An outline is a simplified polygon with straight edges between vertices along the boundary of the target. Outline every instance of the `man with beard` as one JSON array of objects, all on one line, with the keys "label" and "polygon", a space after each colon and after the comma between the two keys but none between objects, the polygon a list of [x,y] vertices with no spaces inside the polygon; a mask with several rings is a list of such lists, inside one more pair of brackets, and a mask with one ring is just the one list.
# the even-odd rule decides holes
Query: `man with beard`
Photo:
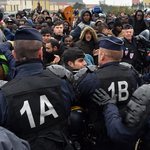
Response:
[{"label": "man with beard", "polygon": [[64,45],[61,41],[60,45],[59,42],[55,39],[49,39],[46,43],[46,50],[43,57],[43,61],[44,65],[49,64],[58,64],[60,62],[60,58],[62,55],[64,51]]}]

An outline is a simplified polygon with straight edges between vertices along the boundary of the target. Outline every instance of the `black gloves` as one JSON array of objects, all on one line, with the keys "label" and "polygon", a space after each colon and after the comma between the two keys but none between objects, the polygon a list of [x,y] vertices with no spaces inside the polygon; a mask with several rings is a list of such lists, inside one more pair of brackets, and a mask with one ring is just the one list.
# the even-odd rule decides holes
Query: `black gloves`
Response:
[{"label": "black gloves", "polygon": [[116,95],[112,98],[110,98],[110,97],[104,90],[100,88],[99,90],[96,89],[93,95],[92,101],[97,105],[100,106],[104,107],[103,108],[104,111],[107,107],[107,104],[112,104],[116,105],[117,100],[116,99]]}]

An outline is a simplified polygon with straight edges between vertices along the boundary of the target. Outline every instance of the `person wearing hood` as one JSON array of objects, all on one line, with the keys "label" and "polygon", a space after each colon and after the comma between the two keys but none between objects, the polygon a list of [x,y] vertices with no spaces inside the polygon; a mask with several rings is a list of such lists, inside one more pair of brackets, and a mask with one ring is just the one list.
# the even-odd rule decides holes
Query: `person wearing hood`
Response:
[{"label": "person wearing hood", "polygon": [[16,15],[16,19],[21,19],[22,17],[22,15],[19,11]]},{"label": "person wearing hood", "polygon": [[33,24],[32,20],[28,19],[27,18],[24,22],[24,24],[28,25],[32,27],[33,25]]},{"label": "person wearing hood", "polygon": [[71,35],[73,38],[74,39],[80,37],[80,35],[82,31],[85,27],[89,26],[93,27],[95,24],[96,23],[90,20],[92,20],[92,16],[90,11],[88,10],[83,10],[81,14],[81,20],[82,20],[77,26],[73,32],[72,31]]},{"label": "person wearing hood", "polygon": [[97,35],[95,31],[92,27],[88,26],[86,27],[85,27],[83,31],[82,31],[80,36],[80,40],[75,43],[75,47],[76,46],[81,49],[82,49],[82,51],[86,54],[91,54],[89,55],[93,56],[93,51],[96,47],[97,41]]},{"label": "person wearing hood", "polygon": [[43,59],[43,63],[45,66],[51,64],[56,64],[60,63],[60,59],[64,51],[64,46],[63,42],[60,42],[60,45],[59,42],[55,39],[49,39],[46,43],[46,51],[44,52]]},{"label": "person wearing hood", "polygon": [[117,18],[114,23],[113,29],[111,30],[110,30],[109,34],[118,38],[119,38],[123,37],[124,33],[124,30],[122,30],[123,26],[122,28],[122,23],[119,18]]},{"label": "person wearing hood", "polygon": [[42,12],[43,15],[47,16],[48,15],[49,17],[49,11],[46,9],[45,8]]},{"label": "person wearing hood", "polygon": [[134,36],[139,35],[139,34],[144,36],[148,41],[149,39],[149,29],[148,31],[149,26],[147,21],[148,20],[144,19],[144,12],[143,14],[142,10],[138,10],[133,17],[129,19],[129,24],[133,26],[134,30]]}]

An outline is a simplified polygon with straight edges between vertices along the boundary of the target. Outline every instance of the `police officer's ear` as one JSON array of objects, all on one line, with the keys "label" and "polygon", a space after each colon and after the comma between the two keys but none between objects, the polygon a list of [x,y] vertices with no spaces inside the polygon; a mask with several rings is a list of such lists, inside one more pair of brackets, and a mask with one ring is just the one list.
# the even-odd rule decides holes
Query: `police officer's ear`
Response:
[{"label": "police officer's ear", "polygon": [[100,58],[100,60],[104,60],[105,56],[105,53],[103,52],[101,52],[101,55],[99,52]]},{"label": "police officer's ear", "polygon": [[18,60],[16,56],[16,54],[14,50],[12,50],[12,53],[15,59]]},{"label": "police officer's ear", "polygon": [[42,46],[38,52],[38,58],[42,58],[40,59],[43,60],[43,50],[42,52],[43,47]]}]

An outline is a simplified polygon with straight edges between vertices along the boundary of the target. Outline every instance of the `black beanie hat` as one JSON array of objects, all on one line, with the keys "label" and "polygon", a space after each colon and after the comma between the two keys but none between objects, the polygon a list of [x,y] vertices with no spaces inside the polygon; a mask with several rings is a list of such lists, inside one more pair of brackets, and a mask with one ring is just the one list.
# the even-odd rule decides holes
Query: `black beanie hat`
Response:
[{"label": "black beanie hat", "polygon": [[124,29],[125,30],[129,29],[133,29],[133,26],[129,24],[127,24]]},{"label": "black beanie hat", "polygon": [[122,23],[119,18],[116,18],[114,23],[114,27],[118,26],[122,26]]}]

